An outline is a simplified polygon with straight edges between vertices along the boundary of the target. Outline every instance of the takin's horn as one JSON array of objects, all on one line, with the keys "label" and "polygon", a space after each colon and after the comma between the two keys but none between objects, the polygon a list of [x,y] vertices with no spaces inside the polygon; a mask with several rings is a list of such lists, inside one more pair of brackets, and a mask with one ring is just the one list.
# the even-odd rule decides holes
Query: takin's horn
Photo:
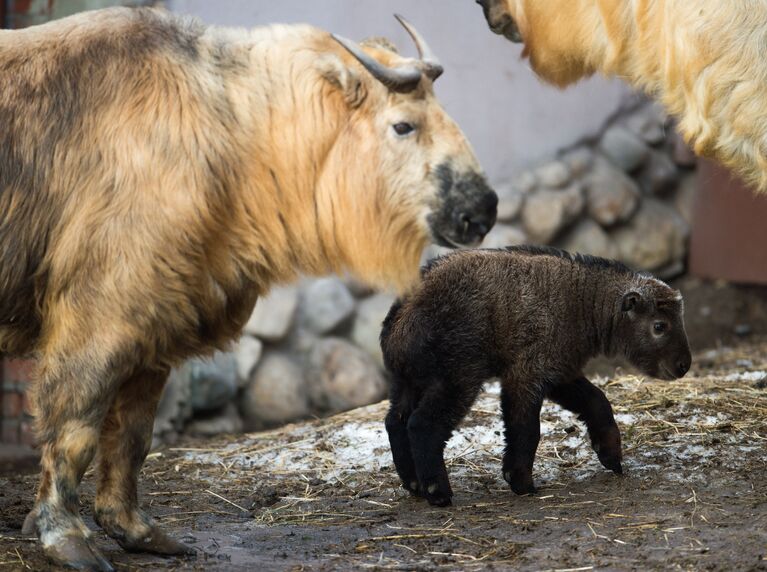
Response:
[{"label": "takin's horn", "polygon": [[410,35],[414,42],[424,67],[424,72],[433,82],[443,73],[444,69],[438,59],[425,40],[416,29],[401,15],[395,13],[395,17]]},{"label": "takin's horn", "polygon": [[416,88],[422,76],[422,71],[418,67],[411,65],[407,65],[395,67],[390,67],[386,66],[362,50],[360,46],[351,40],[332,34],[333,39],[341,45],[365,67],[374,77],[388,88],[396,92],[405,93],[412,91]]}]

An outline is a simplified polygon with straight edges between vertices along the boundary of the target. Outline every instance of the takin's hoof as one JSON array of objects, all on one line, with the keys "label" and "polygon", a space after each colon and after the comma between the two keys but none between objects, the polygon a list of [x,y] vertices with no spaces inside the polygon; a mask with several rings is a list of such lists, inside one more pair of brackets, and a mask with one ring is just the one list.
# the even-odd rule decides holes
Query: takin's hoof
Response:
[{"label": "takin's hoof", "polygon": [[598,455],[599,461],[606,469],[610,470],[619,475],[623,474],[621,462],[621,457],[612,455]]},{"label": "takin's hoof", "polygon": [[505,470],[503,474],[505,480],[509,485],[513,492],[518,495],[528,495],[538,493],[532,478],[532,475],[522,471]]},{"label": "takin's hoof", "polygon": [[448,481],[447,482],[432,481],[421,486],[422,495],[426,498],[430,505],[440,507],[444,507],[452,505],[452,499],[453,493]]},{"label": "takin's hoof", "polygon": [[22,534],[26,536],[36,536],[38,533],[37,521],[39,513],[36,507],[27,515],[24,521],[22,528]]},{"label": "takin's hoof", "polygon": [[[53,522],[48,519],[41,523],[41,512],[37,506],[26,517],[22,527],[22,535],[37,535],[43,543],[43,550],[47,557],[57,565],[92,572],[113,572],[114,568],[93,543],[82,531],[78,530],[76,523],[74,529],[64,530],[57,530]],[[80,526],[84,528],[83,524],[79,522]]]},{"label": "takin's hoof", "polygon": [[138,552],[149,553],[164,556],[187,556],[196,555],[196,551],[191,547],[169,536],[156,526],[152,526],[148,534],[138,539],[132,539],[125,537],[115,539],[118,543],[125,550],[129,552]]},{"label": "takin's hoof", "polygon": [[412,495],[418,497],[424,497],[423,493],[420,488],[418,481],[415,479],[405,481],[407,480],[402,480],[402,487]]},{"label": "takin's hoof", "polygon": [[601,464],[607,469],[612,471],[617,474],[622,474],[622,467],[621,463],[622,457],[620,437],[616,427],[615,432],[611,432],[600,440],[596,440],[592,441],[592,447],[596,453]]},{"label": "takin's hoof", "polygon": [[444,507],[452,505],[452,494],[441,491],[437,489],[437,485],[432,485],[434,492],[429,492],[428,489],[424,496],[430,505],[438,507]]},{"label": "takin's hoof", "polygon": [[48,558],[58,565],[91,572],[114,572],[113,566],[89,540],[79,535],[67,535],[59,538],[55,543],[44,547],[44,552]]}]

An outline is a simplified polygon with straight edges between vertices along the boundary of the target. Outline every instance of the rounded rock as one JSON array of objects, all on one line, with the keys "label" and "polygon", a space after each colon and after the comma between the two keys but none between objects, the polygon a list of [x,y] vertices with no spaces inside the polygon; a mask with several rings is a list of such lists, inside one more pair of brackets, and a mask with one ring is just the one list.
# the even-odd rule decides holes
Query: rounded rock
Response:
[{"label": "rounded rock", "polygon": [[673,208],[656,199],[646,198],[630,223],[612,232],[611,237],[618,250],[618,257],[630,266],[636,269],[653,271],[672,265],[678,261],[683,260],[686,254],[689,226]]},{"label": "rounded rock", "polygon": [[244,329],[245,333],[258,337],[266,342],[278,342],[286,336],[293,322],[298,303],[298,292],[295,286],[281,286],[272,289],[267,296],[259,298],[252,314]]},{"label": "rounded rock", "polygon": [[676,165],[666,153],[659,151],[652,151],[648,159],[637,175],[637,181],[640,187],[645,193],[655,195],[661,195],[666,193],[675,187],[679,179],[679,170]]},{"label": "rounded rock", "polygon": [[538,167],[535,172],[536,177],[540,184],[546,187],[555,189],[565,187],[571,180],[572,174],[567,164],[563,161],[555,160]]},{"label": "rounded rock", "polygon": [[548,244],[583,211],[584,203],[581,187],[578,185],[574,185],[563,191],[547,190],[542,190],[533,194],[527,199],[523,210],[522,217],[524,228],[530,238],[535,242],[541,244]]},{"label": "rounded rock", "polygon": [[304,322],[311,331],[320,335],[329,333],[351,317],[355,308],[355,300],[343,282],[335,277],[324,277],[310,283],[304,292],[301,307],[301,315]]},{"label": "rounded rock", "polygon": [[381,371],[371,355],[341,338],[325,338],[317,342],[309,357],[308,388],[312,405],[324,411],[340,412],[379,401],[385,396],[386,383]]},{"label": "rounded rock", "polygon": [[587,147],[581,146],[566,152],[562,157],[562,161],[567,164],[571,172],[573,177],[579,177],[585,174],[591,167],[594,161],[594,151]]},{"label": "rounded rock", "polygon": [[640,195],[639,189],[635,182],[603,158],[595,161],[591,171],[584,180],[589,215],[597,222],[604,227],[610,227],[629,220],[638,206]]},{"label": "rounded rock", "polygon": [[650,145],[655,146],[659,145],[665,140],[666,136],[665,126],[667,119],[667,115],[660,105],[655,103],[651,103],[643,106],[627,118],[626,123],[627,128],[643,140]]},{"label": "rounded rock", "polygon": [[570,230],[560,243],[561,248],[570,252],[576,252],[611,259],[617,257],[617,250],[607,233],[603,230],[601,226],[589,219],[584,219],[576,224],[574,228]]},{"label": "rounded rock", "polygon": [[494,227],[485,237],[482,244],[482,248],[505,248],[503,247],[525,244],[528,242],[527,236],[523,230],[517,226],[504,224],[500,223],[496,223]]},{"label": "rounded rock", "polygon": [[634,171],[643,165],[649,154],[649,148],[641,139],[624,126],[620,125],[614,125],[606,130],[599,143],[599,147],[602,152],[612,163],[625,172],[630,172]]},{"label": "rounded rock", "polygon": [[263,352],[263,343],[258,339],[249,335],[245,335],[240,338],[235,349],[235,354],[237,361],[238,380],[240,388],[247,384],[253,371],[258,363]]},{"label": "rounded rock", "polygon": [[526,195],[512,184],[508,183],[495,186],[495,190],[499,198],[497,210],[497,221],[502,222],[511,222],[518,216],[521,211]]},{"label": "rounded rock", "polygon": [[232,434],[241,433],[243,429],[243,422],[234,403],[229,403],[221,413],[210,417],[195,419],[187,426],[186,430],[190,435],[205,437],[210,437],[222,434]]},{"label": "rounded rock", "polygon": [[351,334],[352,341],[358,346],[372,356],[376,363],[383,366],[383,359],[379,339],[383,321],[395,299],[392,295],[384,293],[378,293],[366,299],[359,303]]},{"label": "rounded rock", "polygon": [[238,365],[235,355],[231,353],[216,352],[211,359],[196,358],[188,361],[184,366],[189,369],[190,385],[190,398],[192,409],[196,412],[205,412],[220,409],[235,397],[238,387]]},{"label": "rounded rock", "polygon": [[306,383],[302,369],[288,356],[278,352],[268,352],[261,360],[242,396],[241,409],[247,428],[258,428],[283,424],[306,417],[309,413]]}]

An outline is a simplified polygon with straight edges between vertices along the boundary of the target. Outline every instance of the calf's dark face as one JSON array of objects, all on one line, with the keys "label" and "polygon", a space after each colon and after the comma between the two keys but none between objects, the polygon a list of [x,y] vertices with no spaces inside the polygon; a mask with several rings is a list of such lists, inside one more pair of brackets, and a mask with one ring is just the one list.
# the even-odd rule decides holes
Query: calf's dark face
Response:
[{"label": "calf's dark face", "polygon": [[661,298],[648,293],[632,292],[625,294],[621,302],[621,318],[617,332],[626,357],[631,364],[647,375],[666,380],[671,380],[683,377],[691,367],[691,354],[683,320],[683,302],[679,294],[666,287],[667,291],[663,292]]}]

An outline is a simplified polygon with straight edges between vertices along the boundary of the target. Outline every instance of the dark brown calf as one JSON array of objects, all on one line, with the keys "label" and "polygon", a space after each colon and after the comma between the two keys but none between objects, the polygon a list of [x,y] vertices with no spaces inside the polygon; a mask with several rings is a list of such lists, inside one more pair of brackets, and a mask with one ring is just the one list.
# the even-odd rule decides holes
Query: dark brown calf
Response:
[{"label": "dark brown calf", "polygon": [[476,398],[485,380],[501,377],[501,402],[505,431],[504,478],[518,495],[535,492],[531,470],[540,435],[539,413],[544,397],[575,413],[586,423],[593,447],[603,465],[619,474],[622,470],[620,434],[606,396],[583,376],[582,370],[589,359],[599,354],[624,356],[645,374],[666,379],[681,377],[690,369],[691,357],[683,322],[683,303],[679,293],[648,274],[632,272],[620,263],[548,248],[514,247],[504,250],[463,251],[440,258],[424,269],[422,283],[401,301],[395,303],[385,321],[381,336],[384,361],[392,376],[391,405],[386,421],[394,462],[404,487],[440,507],[451,503],[452,492],[443,458],[445,444]]}]

